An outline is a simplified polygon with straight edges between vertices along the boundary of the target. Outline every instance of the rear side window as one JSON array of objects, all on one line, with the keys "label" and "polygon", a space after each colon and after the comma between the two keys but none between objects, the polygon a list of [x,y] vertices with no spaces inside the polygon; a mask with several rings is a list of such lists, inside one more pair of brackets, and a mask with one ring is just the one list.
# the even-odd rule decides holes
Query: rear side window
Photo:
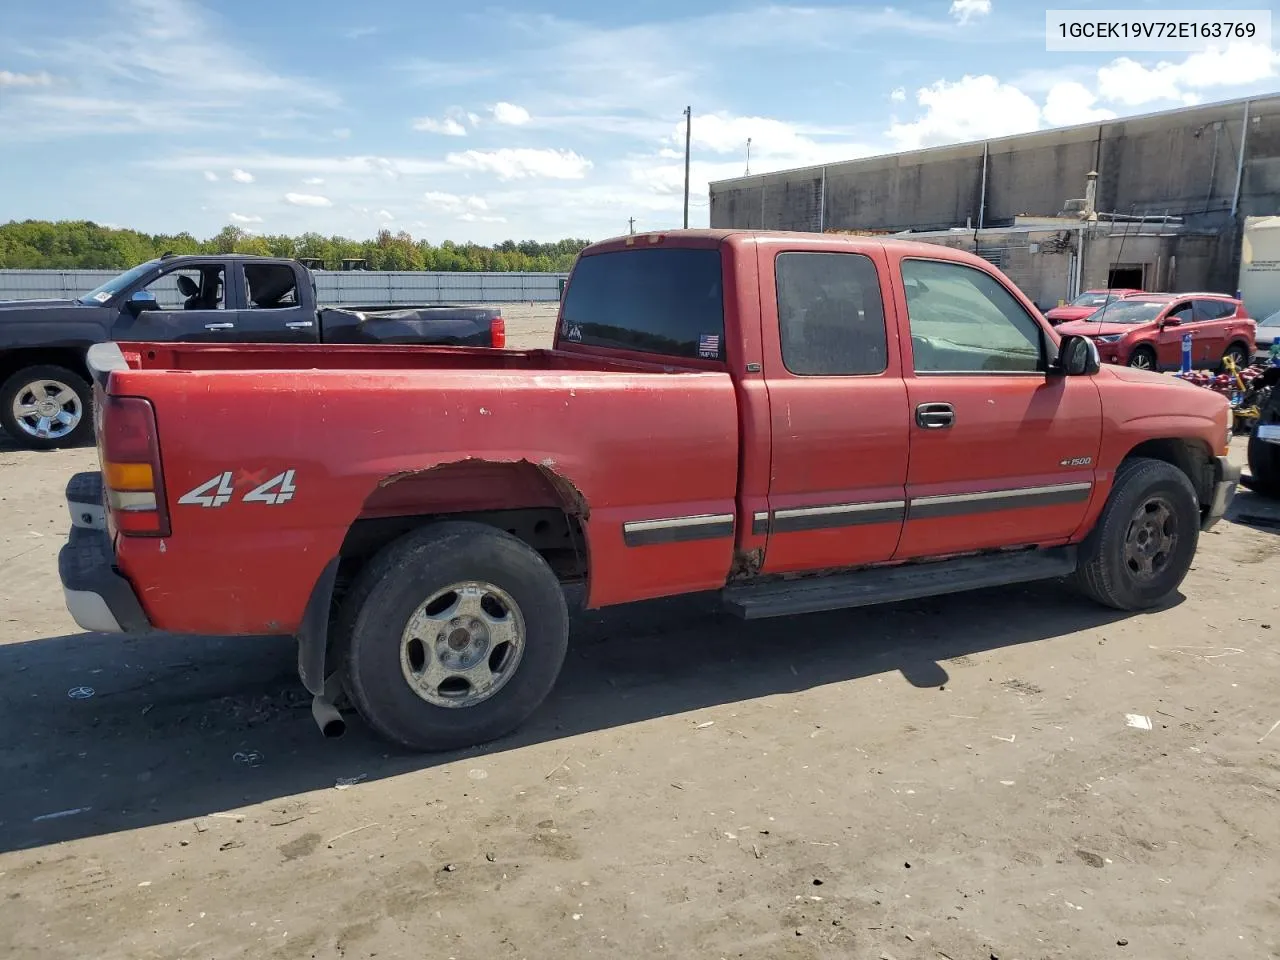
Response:
[{"label": "rear side window", "polygon": [[642,351],[669,356],[720,360],[724,358],[724,331],[721,259],[717,249],[668,248],[623,250],[579,258],[568,285],[561,313],[561,338],[570,342],[594,346]]},{"label": "rear side window", "polygon": [[788,371],[798,375],[862,375],[882,373],[887,367],[887,341],[882,300],[875,266],[869,258],[860,254],[795,252],[778,254],[775,267],[782,360]]},{"label": "rear side window", "polygon": [[294,307],[299,304],[295,271],[291,266],[284,264],[246,264],[244,268],[249,308],[270,309]]},{"label": "rear side window", "polygon": [[1233,315],[1235,311],[1235,304],[1227,301],[1221,300],[1204,299],[1194,301],[1195,319],[1199,321],[1206,321],[1220,319]]}]

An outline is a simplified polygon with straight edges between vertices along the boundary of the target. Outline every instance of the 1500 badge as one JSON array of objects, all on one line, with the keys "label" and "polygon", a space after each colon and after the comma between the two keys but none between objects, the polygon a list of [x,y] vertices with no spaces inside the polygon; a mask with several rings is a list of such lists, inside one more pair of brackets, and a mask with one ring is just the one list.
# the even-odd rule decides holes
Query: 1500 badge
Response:
[{"label": "1500 badge", "polygon": [[[224,506],[234,498],[233,471],[225,471],[189,491],[178,499],[178,504],[214,508]],[[272,505],[281,505],[291,500],[296,490],[294,483],[295,470],[289,469],[255,487],[240,498],[240,502],[247,503],[257,502]]]},{"label": "1500 badge", "polygon": [[1083,457],[1079,458],[1071,458],[1060,460],[1060,466],[1067,467],[1074,467],[1087,466],[1091,465],[1093,461],[1093,457]]}]

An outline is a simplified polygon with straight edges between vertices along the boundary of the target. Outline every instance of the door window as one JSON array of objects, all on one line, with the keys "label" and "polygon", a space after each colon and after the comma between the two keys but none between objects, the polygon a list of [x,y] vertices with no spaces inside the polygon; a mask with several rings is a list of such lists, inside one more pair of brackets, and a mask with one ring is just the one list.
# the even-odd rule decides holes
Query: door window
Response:
[{"label": "door window", "polygon": [[1194,301],[1194,317],[1196,321],[1208,321],[1220,319],[1233,315],[1235,311],[1235,304],[1228,301],[1220,300],[1203,299]]},{"label": "door window", "polygon": [[869,258],[860,254],[795,252],[779,254],[776,260],[776,286],[782,359],[787,370],[796,375],[865,375],[882,373],[887,367],[887,340],[882,299],[875,267]]},{"label": "door window", "polygon": [[912,339],[915,371],[921,373],[999,373],[1044,371],[1043,333],[1040,326],[1007,289],[986,272],[960,263],[904,258],[901,266]]},{"label": "door window", "polygon": [[1193,306],[1191,302],[1185,302],[1177,305],[1166,315],[1166,319],[1178,319],[1182,325],[1193,322]]},{"label": "door window", "polygon": [[144,287],[156,297],[158,309],[164,311],[189,310],[216,310],[225,308],[225,295],[224,272],[222,265],[210,264],[185,267],[165,273]]},{"label": "door window", "polygon": [[248,264],[243,267],[248,294],[248,304],[251,309],[276,309],[297,307],[299,303],[296,276],[292,267],[286,264]]}]

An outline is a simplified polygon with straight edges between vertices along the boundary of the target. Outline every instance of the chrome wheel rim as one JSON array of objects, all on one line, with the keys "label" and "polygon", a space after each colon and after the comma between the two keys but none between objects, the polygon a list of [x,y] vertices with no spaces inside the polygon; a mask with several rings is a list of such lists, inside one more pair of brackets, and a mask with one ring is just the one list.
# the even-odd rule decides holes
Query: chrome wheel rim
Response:
[{"label": "chrome wheel rim", "polygon": [[1231,358],[1237,369],[1242,369],[1248,366],[1248,358],[1244,350],[1237,347],[1227,352],[1226,356]]},{"label": "chrome wheel rim", "polygon": [[1124,549],[1124,561],[1129,572],[1139,579],[1150,580],[1167,570],[1172,560],[1178,541],[1177,519],[1171,504],[1162,497],[1154,497],[1143,503],[1134,513],[1127,530]]},{"label": "chrome wheel rim", "polygon": [[12,414],[19,428],[29,436],[39,439],[61,439],[72,433],[79,424],[83,415],[83,408],[78,394],[67,384],[51,379],[41,379],[30,382],[18,390],[12,402]]},{"label": "chrome wheel rim", "polygon": [[1134,353],[1130,359],[1129,366],[1139,369],[1150,370],[1154,367],[1150,354],[1141,350]]},{"label": "chrome wheel rim", "polygon": [[520,609],[508,593],[488,582],[468,581],[451,585],[437,592],[413,612],[402,635],[400,658],[404,679],[419,697],[435,706],[453,709],[472,707],[491,698],[507,684],[518,669],[525,648],[526,628]]}]

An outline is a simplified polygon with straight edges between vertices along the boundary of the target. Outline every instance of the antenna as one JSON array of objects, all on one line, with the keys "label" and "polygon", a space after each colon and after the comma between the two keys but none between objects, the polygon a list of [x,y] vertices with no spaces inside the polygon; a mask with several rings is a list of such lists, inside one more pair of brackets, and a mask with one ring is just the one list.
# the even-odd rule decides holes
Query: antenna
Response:
[{"label": "antenna", "polygon": [[635,231],[635,217],[630,217],[628,221],[629,225],[629,233],[634,235]]},{"label": "antenna", "polygon": [[[1115,261],[1111,261],[1109,273],[1113,272],[1116,266],[1123,261],[1123,251],[1128,232],[1129,221],[1126,219]],[[1109,275],[1107,292],[1102,306],[1097,313],[1101,318],[1098,322],[1105,322],[1105,311],[1112,300],[1111,279]],[[1136,209],[1136,202],[1129,208],[1131,217]]]}]

